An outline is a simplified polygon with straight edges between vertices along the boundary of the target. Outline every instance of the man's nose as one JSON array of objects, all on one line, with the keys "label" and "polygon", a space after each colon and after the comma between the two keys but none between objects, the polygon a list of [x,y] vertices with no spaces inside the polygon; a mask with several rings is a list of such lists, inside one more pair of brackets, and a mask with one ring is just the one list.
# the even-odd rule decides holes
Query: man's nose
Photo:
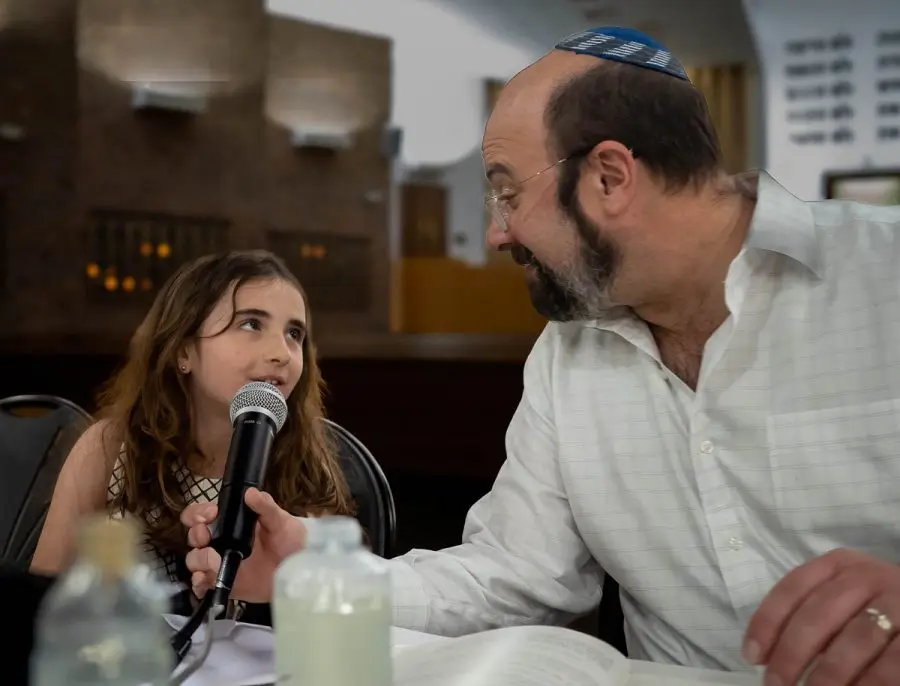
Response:
[{"label": "man's nose", "polygon": [[500,251],[508,248],[512,242],[508,234],[500,225],[496,219],[492,218],[486,233],[486,241],[489,248],[493,250]]}]

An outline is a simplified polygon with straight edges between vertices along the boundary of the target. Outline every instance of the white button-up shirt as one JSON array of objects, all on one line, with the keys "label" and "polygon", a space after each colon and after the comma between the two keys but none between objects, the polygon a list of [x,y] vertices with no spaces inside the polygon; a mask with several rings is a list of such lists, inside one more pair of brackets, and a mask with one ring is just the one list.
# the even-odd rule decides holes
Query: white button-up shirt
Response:
[{"label": "white button-up shirt", "polygon": [[490,493],[470,509],[460,546],[441,551],[413,551],[393,562],[396,623],[416,630],[453,635],[513,624],[562,623],[598,605],[605,572],[620,582],[630,657],[707,668],[749,670],[739,651],[749,619],[773,585],[790,570],[829,550],[845,546],[900,563],[900,209],[831,201],[801,202],[764,173],[759,179],[759,198],[745,246],[731,266],[724,286],[730,316],[706,345],[696,393],[665,368],[645,323],[624,312],[597,321],[547,325],[525,364],[523,397],[507,431],[507,458]]}]

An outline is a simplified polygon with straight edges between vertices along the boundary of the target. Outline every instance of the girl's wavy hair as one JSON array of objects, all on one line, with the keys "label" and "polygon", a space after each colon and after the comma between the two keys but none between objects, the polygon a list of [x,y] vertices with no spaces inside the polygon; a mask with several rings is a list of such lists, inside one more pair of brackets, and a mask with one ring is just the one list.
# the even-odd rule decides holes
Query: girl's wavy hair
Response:
[{"label": "girl's wavy hair", "polygon": [[[219,301],[231,291],[232,303],[239,288],[248,282],[278,278],[291,284],[305,297],[307,332],[302,343],[304,366],[301,379],[288,398],[288,420],[275,438],[264,487],[281,507],[294,514],[353,514],[354,507],[334,449],[325,431],[323,401],[324,386],[317,363],[308,301],[301,285],[279,258],[266,251],[238,251],[204,257],[181,267],[164,285],[132,339],[127,362],[99,395],[100,416],[108,419],[123,447],[124,482],[109,506],[111,512],[132,513],[147,523],[147,542],[163,552],[186,553],[188,549],[179,516],[185,505],[175,468],[196,450],[186,377],[178,372],[178,354],[198,335],[199,329]],[[221,332],[233,325],[234,306],[231,319]]]}]

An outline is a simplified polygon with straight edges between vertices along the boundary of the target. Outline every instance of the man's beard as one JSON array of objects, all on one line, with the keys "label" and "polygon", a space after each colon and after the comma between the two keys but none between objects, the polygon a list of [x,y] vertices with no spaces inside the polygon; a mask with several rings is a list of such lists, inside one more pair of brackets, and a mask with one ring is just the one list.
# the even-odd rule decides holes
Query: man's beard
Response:
[{"label": "man's beard", "polygon": [[521,245],[516,245],[511,249],[512,257],[518,264],[530,266],[533,270],[528,282],[529,294],[534,307],[540,315],[550,320],[559,322],[591,319],[600,315],[613,305],[608,294],[620,262],[620,254],[615,245],[603,236],[599,228],[587,218],[576,203],[570,214],[577,231],[579,247],[574,265],[564,273],[550,268],[538,261],[530,250]]}]

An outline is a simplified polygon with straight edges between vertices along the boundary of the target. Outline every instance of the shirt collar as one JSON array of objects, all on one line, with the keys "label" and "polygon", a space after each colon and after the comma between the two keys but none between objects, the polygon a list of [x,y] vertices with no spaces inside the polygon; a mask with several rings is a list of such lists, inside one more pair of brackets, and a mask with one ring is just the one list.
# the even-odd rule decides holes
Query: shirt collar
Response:
[{"label": "shirt collar", "polygon": [[[742,174],[742,180],[756,190],[757,199],[744,247],[736,259],[740,259],[746,250],[761,250],[783,254],[807,268],[817,277],[822,277],[822,257],[813,212],[810,204],[794,196],[765,171]],[[642,340],[641,333],[646,331],[646,325],[635,317],[629,308],[617,307],[597,318],[582,323],[586,326],[618,333],[628,340]]]},{"label": "shirt collar", "polygon": [[793,195],[766,172],[758,172],[757,201],[745,245],[749,249],[758,249],[782,254],[803,265],[818,277],[822,276],[822,255],[811,205]]}]

